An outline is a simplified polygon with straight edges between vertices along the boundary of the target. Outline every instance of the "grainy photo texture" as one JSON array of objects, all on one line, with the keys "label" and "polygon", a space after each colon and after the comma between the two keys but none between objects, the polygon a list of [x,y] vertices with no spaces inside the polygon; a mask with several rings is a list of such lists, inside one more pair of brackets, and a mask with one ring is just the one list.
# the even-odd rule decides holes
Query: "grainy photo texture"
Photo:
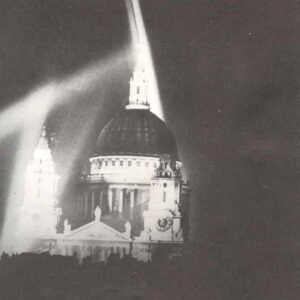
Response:
[{"label": "grainy photo texture", "polygon": [[0,0],[0,299],[179,299],[299,299],[300,295],[299,102],[300,54],[300,5],[299,1],[173,0],[87,0]]}]

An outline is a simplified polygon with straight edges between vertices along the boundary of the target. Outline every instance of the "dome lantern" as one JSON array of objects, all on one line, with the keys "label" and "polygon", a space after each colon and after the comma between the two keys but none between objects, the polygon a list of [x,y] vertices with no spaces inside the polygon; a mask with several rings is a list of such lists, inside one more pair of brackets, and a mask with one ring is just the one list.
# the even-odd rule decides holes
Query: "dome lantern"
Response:
[{"label": "dome lantern", "polygon": [[126,109],[144,109],[149,110],[150,106],[148,100],[147,90],[148,84],[147,71],[146,73],[145,67],[144,60],[142,56],[142,51],[140,47],[138,47],[138,56],[137,63],[134,69],[133,75],[131,78],[129,83],[130,85],[129,103],[126,107]]},{"label": "dome lantern", "polygon": [[147,156],[158,157],[167,154],[174,160],[178,160],[177,148],[175,139],[172,133],[165,123],[158,117],[150,111],[150,106],[148,101],[147,88],[148,83],[147,74],[145,66],[145,58],[140,44],[138,50],[138,56],[137,63],[133,71],[133,75],[130,80],[130,85],[129,104],[126,105],[126,109],[122,111],[105,126],[99,134],[96,147],[95,156],[125,155],[126,156]]}]

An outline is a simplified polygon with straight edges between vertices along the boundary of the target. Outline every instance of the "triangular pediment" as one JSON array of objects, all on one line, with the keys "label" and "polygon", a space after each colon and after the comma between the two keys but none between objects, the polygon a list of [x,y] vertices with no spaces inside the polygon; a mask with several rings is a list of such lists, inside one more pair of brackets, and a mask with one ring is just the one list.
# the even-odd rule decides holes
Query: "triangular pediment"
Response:
[{"label": "triangular pediment", "polygon": [[63,238],[68,239],[74,239],[91,240],[114,241],[131,241],[131,239],[124,233],[122,233],[109,226],[102,222],[98,221],[94,221],[87,224],[69,232],[64,234]]}]

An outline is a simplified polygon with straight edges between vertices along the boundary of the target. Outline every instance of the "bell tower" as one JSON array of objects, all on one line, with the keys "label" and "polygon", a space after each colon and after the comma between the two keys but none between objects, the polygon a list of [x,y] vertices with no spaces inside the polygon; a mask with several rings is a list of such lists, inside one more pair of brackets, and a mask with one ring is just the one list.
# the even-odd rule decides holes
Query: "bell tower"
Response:
[{"label": "bell tower", "polygon": [[181,221],[180,203],[181,199],[181,170],[180,172],[181,163],[173,161],[170,155],[165,154],[160,156],[160,165],[156,171],[156,175],[151,179],[151,189],[149,206],[148,210],[144,212],[144,231],[141,235],[140,238],[153,241],[183,241]]},{"label": "bell tower", "polygon": [[23,203],[20,209],[19,216],[19,221],[17,233],[18,239],[32,241],[37,238],[49,238],[54,237],[56,233],[56,229],[61,213],[61,209],[57,207],[57,192],[58,176],[56,175],[51,152],[46,136],[46,131],[44,126],[37,145],[33,153],[33,157],[26,169],[25,176],[25,193]]}]

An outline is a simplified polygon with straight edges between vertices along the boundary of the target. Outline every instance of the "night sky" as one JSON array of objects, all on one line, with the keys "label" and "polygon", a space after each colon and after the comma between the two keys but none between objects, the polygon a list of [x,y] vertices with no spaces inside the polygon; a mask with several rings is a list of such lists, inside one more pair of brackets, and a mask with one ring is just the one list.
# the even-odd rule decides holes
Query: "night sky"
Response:
[{"label": "night sky", "polygon": [[[191,181],[191,220],[193,240],[200,243],[253,245],[277,241],[294,246],[300,237],[299,156],[299,143],[300,9],[299,1],[233,1],[172,1],[153,0],[140,2],[154,60],[166,123],[176,136],[180,157],[185,167],[186,177]],[[13,0],[0,0],[0,90],[1,112],[19,101],[33,89],[52,79],[59,81],[92,64],[106,59],[113,53],[122,51],[126,54],[123,61],[115,67],[92,89],[73,93],[74,100],[52,111],[47,119],[48,131],[56,133],[57,139],[54,146],[54,155],[57,160],[58,173],[63,173],[65,161],[68,157],[68,151],[75,146],[81,128],[96,110],[98,116],[85,134],[86,139],[76,163],[72,170],[76,173],[84,160],[91,154],[99,131],[124,105],[128,98],[129,84],[133,63],[129,48],[131,41],[125,2],[121,1]],[[0,141],[0,198],[3,217],[15,155],[18,148],[19,133],[15,132]]]}]

